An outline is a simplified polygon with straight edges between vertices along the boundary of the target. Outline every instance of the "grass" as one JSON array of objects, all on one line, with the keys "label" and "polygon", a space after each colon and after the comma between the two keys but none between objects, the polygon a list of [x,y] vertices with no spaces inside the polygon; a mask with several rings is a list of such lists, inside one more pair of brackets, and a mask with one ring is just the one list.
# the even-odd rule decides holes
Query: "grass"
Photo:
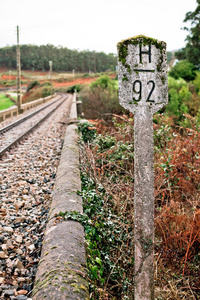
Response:
[{"label": "grass", "polygon": [[3,110],[8,108],[14,105],[14,102],[12,101],[7,97],[3,94],[0,94],[0,110]]}]

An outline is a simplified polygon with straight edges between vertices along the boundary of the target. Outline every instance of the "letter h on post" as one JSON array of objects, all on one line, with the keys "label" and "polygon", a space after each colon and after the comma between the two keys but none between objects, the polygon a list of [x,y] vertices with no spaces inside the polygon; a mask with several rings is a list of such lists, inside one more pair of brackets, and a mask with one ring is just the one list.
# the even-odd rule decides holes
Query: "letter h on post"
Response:
[{"label": "letter h on post", "polygon": [[148,54],[149,56],[149,63],[151,63],[151,43],[149,46],[149,50],[147,51],[142,51],[142,46],[140,43],[140,54],[139,52],[140,56],[140,63],[142,63],[142,54]]}]

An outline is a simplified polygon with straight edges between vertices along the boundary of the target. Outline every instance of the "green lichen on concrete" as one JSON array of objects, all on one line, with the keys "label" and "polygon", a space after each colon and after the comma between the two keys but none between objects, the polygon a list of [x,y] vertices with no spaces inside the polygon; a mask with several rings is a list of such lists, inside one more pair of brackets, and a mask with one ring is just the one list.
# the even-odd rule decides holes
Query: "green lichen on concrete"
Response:
[{"label": "green lichen on concrete", "polygon": [[79,287],[81,289],[87,291],[86,285],[85,287],[82,283]]},{"label": "green lichen on concrete", "polygon": [[123,77],[122,81],[128,81],[128,79],[126,75],[123,75]]},{"label": "green lichen on concrete", "polygon": [[64,286],[62,286],[60,290],[61,290],[61,291],[63,294],[66,289],[68,292],[68,288]]},{"label": "green lichen on concrete", "polygon": [[53,286],[57,287],[61,287],[60,286],[58,283],[54,283]]},{"label": "green lichen on concrete", "polygon": [[38,292],[38,296],[42,299],[43,295],[47,293],[49,296],[49,291],[53,290],[57,290],[58,294],[61,293],[67,297],[68,293],[78,293],[82,298],[80,299],[89,299],[88,294],[88,287],[87,289],[88,284],[85,278],[86,274],[83,273],[85,269],[79,264],[74,263],[69,261],[63,263],[62,267],[58,266],[51,270],[48,269],[42,274],[42,278],[37,280],[35,283],[32,295],[35,296]]},{"label": "green lichen on concrete", "polygon": [[70,150],[76,154],[79,154],[79,148],[78,147],[73,145],[69,145],[68,148]]},{"label": "green lichen on concrete", "polygon": [[78,284],[72,283],[71,286],[72,287],[74,288],[74,292],[80,293],[80,286]]},{"label": "green lichen on concrete", "polygon": [[55,249],[59,247],[57,246],[52,246],[51,249]]},{"label": "green lichen on concrete", "polygon": [[38,266],[42,264],[45,260],[46,259],[41,259],[39,262]]},{"label": "green lichen on concrete", "polygon": [[165,84],[166,79],[163,75],[161,78],[162,83]]},{"label": "green lichen on concrete", "polygon": [[117,44],[118,54],[118,59],[127,70],[130,74],[131,72],[131,68],[129,64],[127,64],[126,60],[128,53],[128,46],[131,45],[144,45],[142,46],[150,45],[154,45],[160,52],[160,56],[157,65],[157,70],[158,72],[161,71],[161,67],[163,62],[163,50],[166,49],[166,43],[162,41],[159,41],[153,38],[148,37],[141,35],[128,39],[122,41]]},{"label": "green lichen on concrete", "polygon": [[37,281],[35,284],[34,288],[32,292],[32,296],[34,296],[40,289],[45,288],[52,284],[52,280],[54,277],[54,275],[51,275],[49,276],[43,280],[42,281],[38,280]]},{"label": "green lichen on concrete", "polygon": [[60,270],[58,267],[57,269],[53,269],[47,273],[45,273],[45,277],[49,276],[50,274],[59,272]]}]

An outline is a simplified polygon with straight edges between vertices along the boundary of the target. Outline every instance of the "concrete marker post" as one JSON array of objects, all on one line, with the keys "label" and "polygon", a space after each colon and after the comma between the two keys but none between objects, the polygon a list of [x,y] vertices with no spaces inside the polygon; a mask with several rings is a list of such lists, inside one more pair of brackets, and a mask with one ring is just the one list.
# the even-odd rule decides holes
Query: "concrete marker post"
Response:
[{"label": "concrete marker post", "polygon": [[153,114],[155,113],[167,104],[168,100],[167,73],[166,43],[147,37],[141,35],[118,43],[118,69],[119,91],[119,101],[122,106],[134,114],[134,248],[135,251],[134,256],[135,279],[134,300],[154,300],[154,198],[154,181],[153,158]]}]

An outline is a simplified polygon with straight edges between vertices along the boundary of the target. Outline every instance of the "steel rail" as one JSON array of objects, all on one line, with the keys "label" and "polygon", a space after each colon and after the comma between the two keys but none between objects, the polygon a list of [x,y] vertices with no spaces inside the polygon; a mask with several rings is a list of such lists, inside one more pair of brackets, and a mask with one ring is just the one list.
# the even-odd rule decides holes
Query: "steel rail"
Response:
[{"label": "steel rail", "polygon": [[0,128],[0,134],[5,132],[9,130],[28,119],[35,115],[41,111],[52,105],[56,102],[60,100],[62,96],[60,96],[60,97],[51,103],[50,103],[47,105],[29,114],[21,118],[20,119],[13,122],[2,128]]},{"label": "steel rail", "polygon": [[[68,96],[63,95],[58,99],[51,104],[53,104],[54,103],[60,100],[60,99],[64,97],[64,99],[60,101],[60,103],[52,110],[48,113],[36,123],[33,126],[29,127],[29,129],[21,135],[15,140],[13,141],[8,145],[1,150],[0,151],[0,157],[9,149],[24,138],[27,135],[31,132],[46,119],[65,101],[68,97]],[[27,119],[29,118],[22,118],[19,120],[23,119],[24,120],[19,123],[21,123]],[[32,116],[36,114],[35,111],[33,114],[29,114],[30,117],[30,115]],[[49,105],[45,106],[45,108],[46,108],[51,105],[50,103]],[[41,109],[36,112],[39,113],[42,109]],[[17,125],[13,126],[14,127]]]}]

